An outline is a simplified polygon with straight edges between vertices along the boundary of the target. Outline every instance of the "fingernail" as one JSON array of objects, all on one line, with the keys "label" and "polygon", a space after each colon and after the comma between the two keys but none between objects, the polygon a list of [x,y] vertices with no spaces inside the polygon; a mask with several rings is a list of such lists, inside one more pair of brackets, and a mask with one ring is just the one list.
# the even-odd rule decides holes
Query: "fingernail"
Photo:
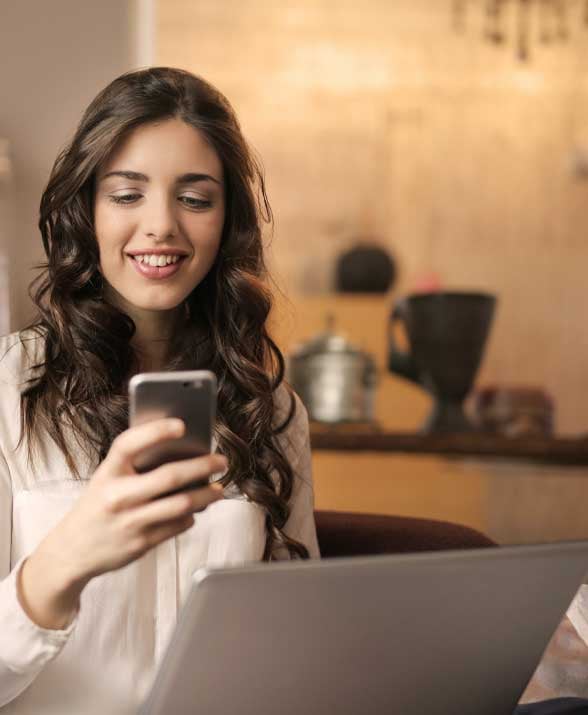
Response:
[{"label": "fingernail", "polygon": [[171,418],[169,422],[169,428],[171,432],[179,434],[183,433],[185,426],[183,420],[176,418]]}]

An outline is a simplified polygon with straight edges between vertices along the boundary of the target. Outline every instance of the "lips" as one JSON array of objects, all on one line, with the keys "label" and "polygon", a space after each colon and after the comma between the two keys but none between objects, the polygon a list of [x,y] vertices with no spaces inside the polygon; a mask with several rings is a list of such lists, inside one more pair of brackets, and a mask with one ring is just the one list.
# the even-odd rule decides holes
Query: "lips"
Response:
[{"label": "lips", "polygon": [[[155,280],[168,278],[172,276],[180,270],[186,256],[177,254],[178,258],[177,262],[168,264],[163,266],[153,266],[145,262],[140,262],[134,258],[132,254],[127,254],[132,265],[139,274],[146,278]],[[171,255],[162,251],[155,255]],[[145,255],[138,253],[135,255]]]}]

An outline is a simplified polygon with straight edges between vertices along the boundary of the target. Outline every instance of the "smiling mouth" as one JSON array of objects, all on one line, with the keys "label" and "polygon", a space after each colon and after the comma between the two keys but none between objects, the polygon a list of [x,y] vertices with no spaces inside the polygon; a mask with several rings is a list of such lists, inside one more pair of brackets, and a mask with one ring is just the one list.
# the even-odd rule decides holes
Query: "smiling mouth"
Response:
[{"label": "smiling mouth", "polygon": [[131,255],[127,254],[133,266],[138,273],[144,277],[150,279],[160,279],[167,278],[176,274],[180,269],[186,257],[185,255],[163,255],[149,254]]}]

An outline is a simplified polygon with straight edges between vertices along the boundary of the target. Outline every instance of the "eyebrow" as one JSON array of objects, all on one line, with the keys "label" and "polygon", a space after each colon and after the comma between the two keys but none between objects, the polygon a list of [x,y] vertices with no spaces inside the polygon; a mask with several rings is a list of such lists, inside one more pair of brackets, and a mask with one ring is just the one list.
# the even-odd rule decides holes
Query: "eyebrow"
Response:
[{"label": "eyebrow", "polygon": [[[176,181],[177,184],[197,183],[204,181],[211,181],[220,185],[221,182],[217,179],[210,175],[202,173],[187,173],[178,177]],[[150,178],[146,175],[138,172],[122,170],[108,172],[99,180],[102,181],[110,177],[116,176],[136,181],[149,182]]]}]

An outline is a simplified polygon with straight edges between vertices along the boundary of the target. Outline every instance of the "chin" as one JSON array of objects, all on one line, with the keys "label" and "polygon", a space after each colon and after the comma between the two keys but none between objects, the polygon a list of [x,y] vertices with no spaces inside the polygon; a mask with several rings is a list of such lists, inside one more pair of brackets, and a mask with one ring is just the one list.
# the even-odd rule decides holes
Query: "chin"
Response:
[{"label": "chin", "polygon": [[122,307],[127,309],[131,313],[136,310],[144,312],[167,312],[175,310],[183,304],[186,298],[183,293],[180,295],[162,295],[163,291],[159,291],[159,295],[144,296],[130,295],[122,295]]},{"label": "chin", "polygon": [[169,312],[178,309],[182,304],[184,300],[174,301],[165,301],[160,300],[156,301],[149,301],[133,303],[133,307],[140,310],[150,312]]}]

